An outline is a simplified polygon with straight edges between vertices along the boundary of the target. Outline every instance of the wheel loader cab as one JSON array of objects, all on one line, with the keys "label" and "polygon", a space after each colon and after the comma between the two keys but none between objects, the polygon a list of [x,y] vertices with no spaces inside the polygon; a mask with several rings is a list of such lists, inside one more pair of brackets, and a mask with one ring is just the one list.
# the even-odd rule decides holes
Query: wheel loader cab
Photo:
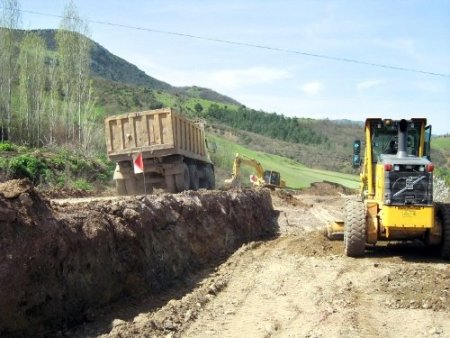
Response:
[{"label": "wheel loader cab", "polygon": [[[441,211],[435,213],[435,205],[433,201],[433,165],[430,161],[429,147],[431,134],[431,128],[426,126],[426,119],[397,120],[385,119],[367,119],[365,123],[365,141],[364,158],[360,175],[361,179],[360,200],[349,201],[347,206],[344,233],[346,255],[359,256],[364,253],[365,243],[374,244],[379,240],[405,240],[422,239],[426,244],[433,245],[442,244],[445,231],[443,225],[447,221],[443,218]],[[361,146],[361,141],[354,141],[353,166],[357,165],[360,160],[359,150]],[[450,243],[444,244],[444,250],[448,256]],[[450,233],[447,238],[450,242]]]}]

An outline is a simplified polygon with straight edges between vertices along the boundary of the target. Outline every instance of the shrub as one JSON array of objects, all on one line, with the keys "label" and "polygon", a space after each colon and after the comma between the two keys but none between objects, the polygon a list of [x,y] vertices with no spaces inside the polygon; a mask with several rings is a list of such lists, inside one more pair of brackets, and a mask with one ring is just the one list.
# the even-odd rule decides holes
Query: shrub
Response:
[{"label": "shrub", "polygon": [[36,157],[30,154],[25,154],[14,158],[10,160],[9,165],[9,174],[15,177],[19,177],[26,178],[30,179],[33,183],[37,183],[42,175],[43,175],[48,168],[45,162],[42,158]]},{"label": "shrub", "polygon": [[74,188],[85,191],[91,191],[93,188],[91,184],[84,179],[78,179],[74,181],[73,181],[72,185],[73,187]]},{"label": "shrub", "polygon": [[8,142],[0,142],[0,151],[15,151],[16,149],[16,147],[12,144]]}]

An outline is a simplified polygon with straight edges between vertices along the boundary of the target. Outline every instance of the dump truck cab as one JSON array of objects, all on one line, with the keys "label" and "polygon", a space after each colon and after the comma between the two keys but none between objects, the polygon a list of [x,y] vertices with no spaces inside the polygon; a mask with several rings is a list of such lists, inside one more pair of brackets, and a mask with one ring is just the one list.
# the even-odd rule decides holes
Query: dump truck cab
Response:
[{"label": "dump truck cab", "polygon": [[426,125],[426,119],[422,118],[406,120],[398,120],[374,118],[368,118],[365,123],[364,157],[362,162],[360,154],[362,146],[361,141],[356,140],[353,145],[353,167],[361,167],[360,179],[361,177],[360,200],[349,200],[346,207],[346,216],[344,234],[345,248],[348,256],[359,256],[363,254],[366,244],[374,244],[380,240],[411,240],[418,239],[422,240],[428,245],[441,245],[443,257],[449,258],[450,254],[450,213],[448,205],[436,205],[433,200],[433,174],[434,166],[430,159],[430,149],[431,127]]}]

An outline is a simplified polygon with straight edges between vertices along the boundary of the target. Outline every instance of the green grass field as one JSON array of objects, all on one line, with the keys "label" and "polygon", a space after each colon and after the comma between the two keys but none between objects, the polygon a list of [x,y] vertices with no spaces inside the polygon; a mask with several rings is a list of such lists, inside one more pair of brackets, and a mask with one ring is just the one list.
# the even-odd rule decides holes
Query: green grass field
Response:
[{"label": "green grass field", "polygon": [[435,137],[437,138],[432,138],[431,143],[432,148],[435,148],[444,151],[450,151],[450,137]]},{"label": "green grass field", "polygon": [[[209,140],[215,142],[217,146],[217,151],[212,157],[217,166],[227,169],[231,172],[232,164],[236,153],[255,159],[260,162],[264,169],[279,171],[283,180],[285,180],[288,187],[296,189],[299,188],[307,187],[312,183],[326,181],[334,182],[350,188],[357,188],[359,185],[359,179],[357,175],[346,174],[330,171],[314,169],[309,168],[293,160],[279,156],[251,150],[220,137],[212,134],[208,135]],[[244,172],[251,172],[251,170],[247,170],[243,172],[243,180],[245,180]]]}]

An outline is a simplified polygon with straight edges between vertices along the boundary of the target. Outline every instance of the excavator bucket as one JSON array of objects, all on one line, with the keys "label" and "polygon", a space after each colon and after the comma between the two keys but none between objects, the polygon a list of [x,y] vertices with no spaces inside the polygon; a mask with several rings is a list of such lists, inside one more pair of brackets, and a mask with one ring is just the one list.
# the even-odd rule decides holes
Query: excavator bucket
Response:
[{"label": "excavator bucket", "polygon": [[235,176],[229,179],[224,180],[224,184],[226,188],[240,188],[241,184],[239,177]]},{"label": "excavator bucket", "polygon": [[343,240],[344,236],[344,221],[342,220],[335,220],[335,221],[327,225],[327,237],[331,240]]}]

